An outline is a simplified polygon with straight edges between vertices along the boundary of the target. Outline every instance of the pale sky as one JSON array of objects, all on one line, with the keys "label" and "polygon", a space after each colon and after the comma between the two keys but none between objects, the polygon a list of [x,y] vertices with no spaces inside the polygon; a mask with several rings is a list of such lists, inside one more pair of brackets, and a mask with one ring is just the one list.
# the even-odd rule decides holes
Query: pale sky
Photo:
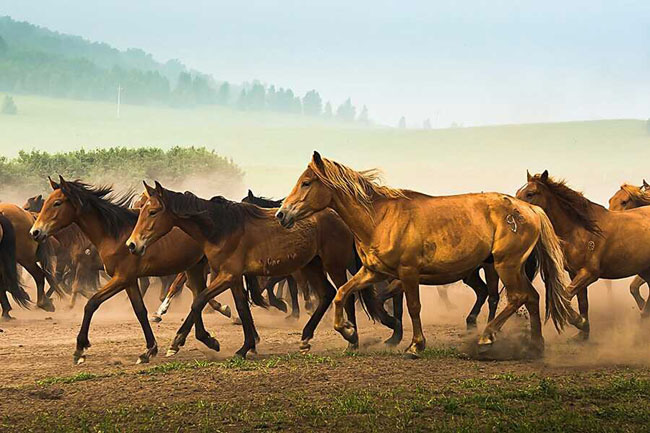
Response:
[{"label": "pale sky", "polygon": [[452,122],[470,125],[617,118],[650,118],[650,1],[414,1],[346,0],[309,1],[121,0],[0,0],[0,14],[122,48],[136,47],[152,53],[161,62],[175,57],[195,69],[213,74],[215,78],[238,82],[256,79],[292,89],[300,95],[313,88],[336,105],[349,96],[356,105],[367,104],[372,119],[393,126],[403,114],[411,126],[430,116],[435,126],[447,126]]}]

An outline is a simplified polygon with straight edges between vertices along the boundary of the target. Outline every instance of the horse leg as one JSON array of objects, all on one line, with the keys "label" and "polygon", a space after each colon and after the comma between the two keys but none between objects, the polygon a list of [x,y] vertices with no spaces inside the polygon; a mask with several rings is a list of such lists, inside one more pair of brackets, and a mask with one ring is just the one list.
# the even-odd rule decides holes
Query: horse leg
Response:
[{"label": "horse leg", "polygon": [[85,361],[85,356],[84,351],[91,346],[88,337],[91,319],[94,313],[102,303],[121,291],[128,285],[127,281],[123,279],[114,277],[101,289],[88,300],[84,309],[84,313],[81,327],[77,337],[76,349],[74,353],[74,362],[79,365]]},{"label": "horse leg", "polygon": [[269,302],[270,305],[281,311],[285,313],[288,311],[286,303],[277,297],[273,291],[274,286],[285,277],[271,277],[267,282],[263,290],[267,291]]},{"label": "horse leg", "polygon": [[531,282],[527,282],[527,296],[524,304],[529,314],[531,333],[531,343],[532,349],[537,356],[542,356],[544,349],[544,340],[542,334],[542,326],[539,303],[540,297]]},{"label": "horse leg", "polygon": [[12,308],[10,303],[9,302],[6,290],[4,288],[0,288],[0,305],[2,308],[2,320],[10,320],[15,319],[8,313],[10,312]]},{"label": "horse leg", "polygon": [[481,279],[479,273],[479,268],[478,268],[462,281],[474,290],[476,295],[476,299],[475,303],[466,319],[466,325],[468,330],[477,327],[477,318],[484,304],[488,297],[488,287]]},{"label": "horse leg", "polygon": [[426,341],[422,329],[420,314],[421,310],[421,306],[419,294],[419,274],[416,268],[410,267],[401,267],[398,272],[406,298],[407,306],[412,323],[413,329],[412,341],[405,353],[407,357],[412,358],[418,357],[420,352],[425,349]]},{"label": "horse leg", "polygon": [[496,314],[497,309],[499,302],[499,292],[498,288],[499,282],[499,277],[497,273],[493,264],[485,264],[483,267],[485,275],[486,284],[488,293],[488,308],[489,306],[488,322],[492,321]]},{"label": "horse leg", "polygon": [[457,307],[450,301],[448,293],[448,289],[447,285],[443,285],[445,286],[437,286],[437,291],[440,298],[445,307],[449,310],[453,310]]},{"label": "horse leg", "polygon": [[386,279],[386,277],[376,273],[365,267],[361,267],[361,269],[349,280],[337,290],[334,300],[335,312],[335,319],[334,328],[350,343],[358,343],[358,335],[355,328],[351,323],[344,320],[343,307],[349,295],[369,285]]},{"label": "horse leg", "polygon": [[174,275],[176,276],[168,276],[160,277],[161,284],[159,296],[159,300],[162,302],[165,298],[168,290],[173,283],[176,279],[178,275]]},{"label": "horse leg", "polygon": [[[581,268],[577,273],[571,275],[572,279],[571,283],[567,286],[566,291],[570,299],[571,299],[583,290],[586,290],[589,285],[598,280],[598,276],[585,268]],[[587,319],[583,316],[582,309],[580,315],[572,309],[574,308],[569,308],[570,317],[567,321],[581,331],[588,329],[589,325]],[[588,304],[584,307],[585,311],[585,315],[588,311]]]},{"label": "horse leg", "polygon": [[306,277],[308,282],[316,291],[318,295],[318,304],[312,315],[303,329],[302,333],[301,342],[299,348],[301,352],[307,352],[311,349],[310,340],[313,338],[315,330],[325,313],[331,304],[337,290],[329,282],[324,272],[320,258],[316,257],[315,259],[302,269]]},{"label": "horse leg", "polygon": [[37,307],[42,309],[48,312],[54,312],[55,308],[50,298],[48,298],[45,294],[44,288],[45,284],[45,274],[43,270],[34,262],[32,263],[24,264],[23,266],[33,278],[36,284],[37,292]]},{"label": "horse leg", "polygon": [[276,297],[283,300],[285,299],[285,288],[286,278],[283,278],[277,282],[277,290]]},{"label": "horse leg", "polygon": [[[358,334],[358,329],[356,319],[356,314],[355,297],[350,295],[346,301],[344,308],[346,313],[347,319],[352,325]],[[347,280],[346,273],[346,269],[339,269],[331,270],[328,272],[334,283],[336,287],[341,287]],[[349,342],[347,350],[352,351],[358,350],[358,341],[355,343]]]},{"label": "horse leg", "polygon": [[640,295],[640,288],[647,282],[639,276],[636,276],[630,285],[629,289],[631,294],[635,300],[639,309],[639,310],[643,311],[646,303],[645,299]]},{"label": "horse leg", "polygon": [[298,296],[298,290],[296,280],[291,276],[287,277],[288,290],[290,294],[292,306],[291,315],[287,316],[288,319],[298,319],[300,316],[300,310]]},{"label": "horse leg", "polygon": [[580,314],[584,320],[584,323],[581,328],[577,336],[578,339],[585,340],[589,339],[590,331],[590,326],[588,316],[588,311],[589,307],[588,298],[587,288],[586,287],[577,292],[577,297],[579,309]]},{"label": "horse leg", "polygon": [[495,268],[499,277],[505,285],[508,303],[504,309],[491,321],[487,324],[478,341],[479,351],[483,351],[493,344],[495,339],[496,334],[510,317],[526,302],[533,302],[528,300],[529,294],[528,284],[524,279],[520,263],[511,264],[507,263],[495,263]]},{"label": "horse leg", "polygon": [[[200,292],[194,300],[190,311],[178,331],[170,347],[167,351],[166,356],[173,356],[178,352],[180,347],[184,345],[188,334],[197,321],[197,317],[199,316],[209,299],[213,298],[229,288],[234,279],[231,275],[219,271],[216,277],[212,279],[206,290]],[[219,343],[204,328],[197,331],[197,338],[209,347],[215,350],[219,351]],[[203,321],[199,317],[198,326],[203,326]]]},{"label": "horse leg", "polygon": [[137,364],[148,363],[151,357],[156,355],[158,351],[157,344],[150,324],[147,317],[147,311],[136,280],[134,284],[127,286],[126,290],[137,318],[142,328],[146,341],[146,351],[138,357]]},{"label": "horse leg", "polygon": [[232,284],[231,289],[235,302],[239,317],[241,318],[244,335],[244,344],[240,349],[236,351],[235,355],[240,357],[245,358],[249,350],[255,352],[256,341],[259,341],[259,336],[255,328],[253,319],[247,297],[244,290],[242,279],[241,277]]},{"label": "horse leg", "polygon": [[[650,318],[650,302],[646,302],[643,309],[641,313],[641,318],[646,319]],[[644,273],[639,275],[645,281],[650,281],[650,271]]]},{"label": "horse leg", "polygon": [[[162,317],[167,311],[171,303],[171,299],[177,295],[181,290],[187,279],[186,273],[182,273],[177,274],[177,275],[172,283],[168,288],[166,294],[159,307],[157,311],[151,316],[151,321],[156,322],[162,321]],[[205,287],[204,283],[201,287]]]},{"label": "horse leg", "polygon": [[141,291],[141,295],[144,297],[151,283],[149,278],[147,277],[140,277],[138,280],[139,286]]},{"label": "horse leg", "polygon": [[[390,328],[393,329],[393,334],[383,343],[389,346],[396,346],[401,342],[403,335],[402,317],[403,315],[403,292],[400,280],[393,280],[383,291],[379,291],[378,300],[380,317],[381,323]],[[393,307],[393,315],[392,317],[385,311],[384,304],[389,298],[392,299]],[[380,282],[375,286],[383,285],[386,283]]]},{"label": "horse leg", "polygon": [[77,272],[76,271],[72,285],[72,289],[70,301],[68,308],[73,310],[79,291],[80,282],[79,279],[79,273]]}]

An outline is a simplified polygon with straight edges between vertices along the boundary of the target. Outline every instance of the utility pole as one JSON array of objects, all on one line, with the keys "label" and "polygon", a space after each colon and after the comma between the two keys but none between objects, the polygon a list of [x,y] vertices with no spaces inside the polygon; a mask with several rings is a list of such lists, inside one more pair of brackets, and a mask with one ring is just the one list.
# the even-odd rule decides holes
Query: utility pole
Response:
[{"label": "utility pole", "polygon": [[119,120],[120,116],[121,98],[121,94],[122,90],[121,85],[118,84],[117,95],[117,117]]}]

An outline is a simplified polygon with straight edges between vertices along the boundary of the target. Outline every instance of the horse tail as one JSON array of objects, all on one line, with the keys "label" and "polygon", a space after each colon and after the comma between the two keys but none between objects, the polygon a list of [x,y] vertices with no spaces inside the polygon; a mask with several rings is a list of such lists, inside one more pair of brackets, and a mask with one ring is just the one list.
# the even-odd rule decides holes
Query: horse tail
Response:
[{"label": "horse tail", "polygon": [[551,318],[556,329],[559,333],[564,328],[570,317],[570,299],[566,290],[566,286],[568,282],[565,274],[564,265],[565,260],[559,240],[548,217],[541,208],[534,206],[531,208],[540,217],[541,225],[541,233],[540,238],[535,248],[537,259],[538,260],[542,278],[545,284],[546,290],[546,321]]},{"label": "horse tail", "polygon": [[540,265],[536,249],[534,249],[529,256],[525,263],[524,269],[526,275],[531,283],[535,278],[539,270],[539,265]]},{"label": "horse tail", "polygon": [[63,297],[66,293],[65,291],[58,282],[55,277],[56,273],[52,262],[52,258],[55,257],[55,251],[51,239],[47,238],[44,242],[38,244],[36,255],[36,259],[40,264],[43,271],[46,275],[47,279],[55,293],[60,297]]},{"label": "horse tail", "polygon": [[269,306],[262,295],[262,292],[257,277],[245,275],[244,277],[245,279],[247,292],[253,304],[260,306],[264,308],[268,308]]},{"label": "horse tail", "polygon": [[[382,313],[384,311],[380,302],[374,285],[370,285],[359,290],[359,294],[358,298],[362,308],[368,317],[374,321],[382,321]],[[356,274],[363,267],[362,262],[355,246],[353,244],[354,260],[348,269],[352,275]]]},{"label": "horse tail", "polygon": [[24,308],[29,308],[31,301],[29,296],[20,282],[17,269],[16,254],[16,236],[14,227],[10,220],[0,213],[0,226],[2,229],[2,238],[0,241],[0,283],[1,289],[8,291],[19,305]]}]

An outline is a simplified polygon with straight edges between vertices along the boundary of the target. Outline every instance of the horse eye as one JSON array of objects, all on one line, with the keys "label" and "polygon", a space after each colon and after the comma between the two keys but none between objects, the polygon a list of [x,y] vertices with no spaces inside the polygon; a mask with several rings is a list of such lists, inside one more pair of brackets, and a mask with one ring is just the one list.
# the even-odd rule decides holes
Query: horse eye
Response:
[{"label": "horse eye", "polygon": [[158,212],[158,210],[150,210],[149,213],[150,216],[153,216],[157,214]]},{"label": "horse eye", "polygon": [[303,187],[308,187],[311,183],[311,181],[303,181],[302,184]]},{"label": "horse eye", "polygon": [[535,194],[534,192],[530,191],[528,192],[527,192],[526,196],[529,197],[529,198],[534,196]]},{"label": "horse eye", "polygon": [[59,207],[62,203],[62,202],[58,200],[53,203],[53,207]]}]

